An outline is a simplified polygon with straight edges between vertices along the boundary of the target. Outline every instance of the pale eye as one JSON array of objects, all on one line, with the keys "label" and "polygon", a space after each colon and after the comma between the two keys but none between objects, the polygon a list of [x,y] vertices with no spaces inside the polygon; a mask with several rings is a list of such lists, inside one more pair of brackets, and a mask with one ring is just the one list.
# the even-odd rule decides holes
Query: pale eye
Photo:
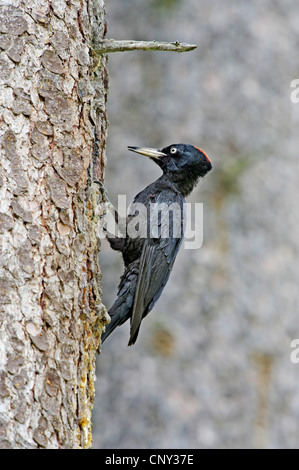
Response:
[{"label": "pale eye", "polygon": [[177,151],[178,150],[174,147],[173,146],[170,150],[171,155],[172,154],[175,154]]}]

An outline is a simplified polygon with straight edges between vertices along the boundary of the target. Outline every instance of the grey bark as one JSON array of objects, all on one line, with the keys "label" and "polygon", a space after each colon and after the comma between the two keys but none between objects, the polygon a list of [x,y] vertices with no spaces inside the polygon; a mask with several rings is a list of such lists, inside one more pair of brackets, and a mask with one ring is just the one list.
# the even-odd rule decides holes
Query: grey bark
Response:
[{"label": "grey bark", "polygon": [[66,2],[58,0],[46,1],[26,0],[0,6],[0,152],[0,429],[0,448],[85,448],[91,445],[91,412],[94,397],[95,355],[99,345],[101,330],[106,321],[106,311],[101,302],[97,228],[98,217],[96,208],[101,196],[94,179],[102,179],[105,160],[107,75],[106,59],[103,55],[95,73],[90,52],[94,36],[104,37],[104,0]]}]

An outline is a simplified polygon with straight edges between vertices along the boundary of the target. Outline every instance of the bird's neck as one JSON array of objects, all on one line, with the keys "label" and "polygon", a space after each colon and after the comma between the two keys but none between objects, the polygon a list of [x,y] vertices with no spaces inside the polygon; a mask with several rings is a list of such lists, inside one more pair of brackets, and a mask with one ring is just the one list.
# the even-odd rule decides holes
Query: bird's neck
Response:
[{"label": "bird's neck", "polygon": [[169,183],[176,188],[175,189],[184,197],[186,197],[190,194],[197,183],[199,178],[202,175],[185,175],[181,173],[173,174],[175,173],[164,173],[160,178],[161,181],[168,183]]}]

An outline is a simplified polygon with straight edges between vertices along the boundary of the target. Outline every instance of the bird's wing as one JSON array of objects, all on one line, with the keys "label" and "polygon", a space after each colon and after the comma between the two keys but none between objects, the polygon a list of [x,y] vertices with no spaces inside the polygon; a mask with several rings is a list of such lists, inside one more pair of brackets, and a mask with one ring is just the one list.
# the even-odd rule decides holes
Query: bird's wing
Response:
[{"label": "bird's wing", "polygon": [[146,307],[146,300],[145,295],[148,290],[150,284],[151,272],[150,266],[153,266],[155,257],[154,256],[154,246],[149,246],[147,242],[144,243],[142,254],[140,261],[138,278],[137,283],[134,300],[133,310],[131,318],[130,331],[130,338],[129,345],[133,344],[133,340],[138,333],[143,316],[144,311]]},{"label": "bird's wing", "polygon": [[[152,308],[162,292],[168,279],[176,256],[183,238],[174,238],[171,227],[169,237],[165,238],[162,233],[163,220],[156,218],[158,225],[155,238],[149,238],[145,239],[140,260],[138,276],[131,319],[130,336],[129,345],[134,344],[137,338],[141,322],[144,317]],[[165,193],[162,197],[165,201]]]}]

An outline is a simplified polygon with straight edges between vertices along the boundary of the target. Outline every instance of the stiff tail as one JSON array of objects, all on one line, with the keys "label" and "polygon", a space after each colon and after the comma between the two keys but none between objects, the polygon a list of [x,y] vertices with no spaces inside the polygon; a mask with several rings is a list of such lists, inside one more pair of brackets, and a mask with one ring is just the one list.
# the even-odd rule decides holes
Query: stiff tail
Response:
[{"label": "stiff tail", "polygon": [[106,339],[114,330],[118,326],[122,324],[129,319],[132,313],[133,306],[136,286],[138,273],[138,263],[134,262],[128,266],[124,274],[121,279],[118,292],[118,296],[115,302],[110,309],[108,313],[111,318],[110,323],[106,327],[106,329],[101,338],[103,343]]},{"label": "stiff tail", "polygon": [[128,295],[119,296],[113,305],[108,312],[111,319],[110,323],[105,327],[105,331],[102,335],[101,338],[102,344],[106,339],[114,330],[117,326],[121,325],[130,318],[132,308],[133,298],[132,296],[127,294]]},{"label": "stiff tail", "polygon": [[115,316],[116,317],[111,317],[111,320],[109,324],[105,326],[105,331],[102,335],[101,338],[101,342],[103,343],[109,335],[113,332],[116,327],[120,324],[117,317]]}]

